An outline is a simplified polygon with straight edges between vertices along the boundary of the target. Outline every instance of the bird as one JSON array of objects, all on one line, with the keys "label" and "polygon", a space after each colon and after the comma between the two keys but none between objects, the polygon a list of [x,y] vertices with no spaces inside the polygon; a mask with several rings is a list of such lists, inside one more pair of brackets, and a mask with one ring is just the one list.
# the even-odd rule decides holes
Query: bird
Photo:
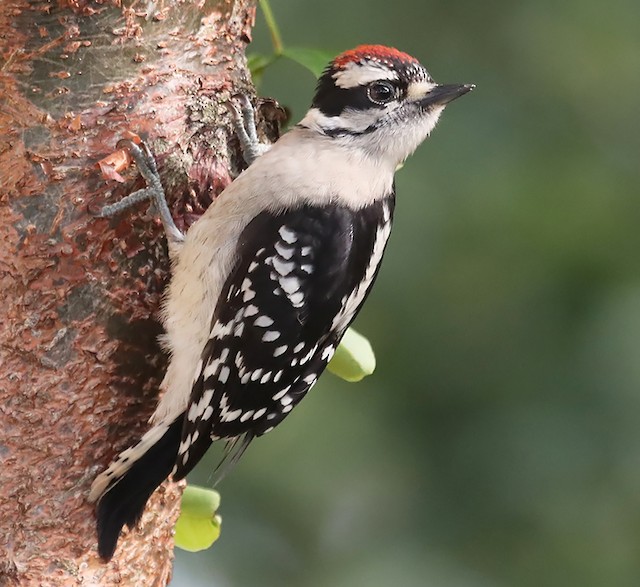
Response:
[{"label": "bird", "polygon": [[162,394],[149,429],[138,442],[124,451],[94,480],[88,500],[97,503],[98,552],[105,561],[113,557],[123,526],[135,527],[151,494],[168,476],[180,481],[189,473],[215,440],[227,442],[225,454],[217,471],[218,478],[239,459],[249,444],[281,423],[317,381],[367,297],[378,273],[391,229],[395,205],[394,173],[430,134],[447,104],[476,87],[472,84],[437,84],[419,60],[397,49],[380,45],[361,45],[337,56],[320,75],[311,106],[303,118],[271,145],[258,142],[254,109],[248,96],[240,96],[232,109],[247,168],[221,192],[202,216],[183,234],[173,222],[153,155],[146,144],[128,146],[148,186],[101,210],[103,216],[115,215],[143,199],[153,199],[164,225],[173,270],[162,309],[163,344],[171,357],[161,386]]}]

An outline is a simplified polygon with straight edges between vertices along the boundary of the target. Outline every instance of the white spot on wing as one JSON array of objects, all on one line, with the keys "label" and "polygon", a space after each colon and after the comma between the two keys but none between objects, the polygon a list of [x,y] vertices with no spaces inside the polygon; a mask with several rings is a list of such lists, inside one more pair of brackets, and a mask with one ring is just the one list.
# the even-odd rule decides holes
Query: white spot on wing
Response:
[{"label": "white spot on wing", "polygon": [[210,377],[214,375],[216,372],[220,364],[220,363],[219,359],[207,364],[203,372],[203,376],[205,379]]},{"label": "white spot on wing", "polygon": [[291,261],[288,262],[282,261],[278,258],[274,258],[273,263],[274,268],[281,276],[285,276],[292,272],[295,267],[295,263]]},{"label": "white spot on wing", "polygon": [[187,435],[185,439],[180,443],[178,451],[179,454],[183,454],[187,452],[191,444],[191,435]]},{"label": "white spot on wing", "polygon": [[199,403],[194,403],[193,402],[189,408],[189,410],[187,416],[188,420],[192,422],[195,422],[199,414]]},{"label": "white spot on wing", "polygon": [[233,325],[233,321],[231,321],[227,324],[224,324],[218,320],[211,331],[210,338],[220,339],[223,338],[231,333]]},{"label": "white spot on wing", "polygon": [[309,361],[313,356],[317,348],[317,346],[313,346],[310,350],[305,356],[300,359],[300,364],[303,364]]},{"label": "white spot on wing", "polygon": [[286,243],[291,244],[295,243],[297,239],[296,233],[292,230],[285,226],[283,226],[279,229],[279,233],[281,237]]},{"label": "white spot on wing", "polygon": [[272,399],[275,401],[277,401],[283,397],[289,390],[291,386],[287,386],[273,396]]},{"label": "white spot on wing", "polygon": [[271,371],[267,371],[262,377],[261,376],[260,383],[263,384],[269,381],[271,377],[272,373]]},{"label": "white spot on wing", "polygon": [[297,308],[302,306],[303,304],[304,298],[304,294],[300,291],[298,291],[288,296],[293,306]]},{"label": "white spot on wing", "polygon": [[291,294],[297,291],[300,287],[300,281],[297,277],[288,277],[284,278],[279,281],[281,287],[287,294]]},{"label": "white spot on wing", "polygon": [[333,355],[335,351],[335,349],[333,345],[328,345],[323,351],[321,356],[322,360],[329,361]]},{"label": "white spot on wing", "polygon": [[281,257],[286,260],[290,259],[293,255],[296,250],[292,247],[287,247],[278,242],[275,246],[276,250]]},{"label": "white spot on wing", "polygon": [[254,322],[254,326],[255,325],[259,327],[267,327],[271,326],[274,322],[270,317],[264,315],[260,315]]},{"label": "white spot on wing", "polygon": [[242,409],[238,409],[233,411],[228,412],[223,416],[221,413],[221,421],[226,422],[230,422],[236,420],[242,413]]},{"label": "white spot on wing", "polygon": [[274,350],[273,355],[275,357],[282,355],[287,349],[288,348],[287,345],[283,345],[278,347]]},{"label": "white spot on wing", "polygon": [[281,333],[278,331],[266,331],[262,338],[262,341],[267,342],[271,342],[277,340],[280,336]]}]

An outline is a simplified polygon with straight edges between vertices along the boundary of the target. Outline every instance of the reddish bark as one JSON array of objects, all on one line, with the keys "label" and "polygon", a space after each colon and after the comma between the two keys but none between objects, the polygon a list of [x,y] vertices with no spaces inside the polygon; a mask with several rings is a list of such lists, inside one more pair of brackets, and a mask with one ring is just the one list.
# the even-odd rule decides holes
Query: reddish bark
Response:
[{"label": "reddish bark", "polygon": [[106,179],[96,163],[114,151],[117,140],[131,132],[145,136],[158,156],[158,163],[178,225],[188,226],[228,182],[238,160],[225,105],[231,94],[250,88],[244,53],[256,10],[253,1],[133,3],[134,8],[123,8],[118,1],[60,0],[56,3],[12,0],[0,8],[0,47],[3,65],[0,72],[0,299],[3,307],[0,332],[0,585],[166,585],[170,576],[173,545],[171,535],[178,511],[180,487],[167,483],[154,495],[138,529],[124,536],[113,561],[106,566],[96,557],[93,507],[85,500],[92,480],[111,458],[142,433],[154,406],[166,359],[159,350],[157,312],[167,273],[166,249],[160,225],[146,203],[114,220],[95,219],[89,212],[138,188],[135,167],[119,171],[127,182],[118,184],[115,174]]}]

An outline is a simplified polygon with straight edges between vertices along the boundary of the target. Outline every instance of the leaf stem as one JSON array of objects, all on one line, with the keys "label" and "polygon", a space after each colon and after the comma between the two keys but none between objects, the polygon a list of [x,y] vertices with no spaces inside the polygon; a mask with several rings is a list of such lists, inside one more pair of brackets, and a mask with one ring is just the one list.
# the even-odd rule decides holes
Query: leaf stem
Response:
[{"label": "leaf stem", "polygon": [[270,32],[275,54],[279,56],[282,55],[283,49],[283,44],[279,29],[270,6],[269,0],[259,0],[259,4],[263,12],[267,26]]}]

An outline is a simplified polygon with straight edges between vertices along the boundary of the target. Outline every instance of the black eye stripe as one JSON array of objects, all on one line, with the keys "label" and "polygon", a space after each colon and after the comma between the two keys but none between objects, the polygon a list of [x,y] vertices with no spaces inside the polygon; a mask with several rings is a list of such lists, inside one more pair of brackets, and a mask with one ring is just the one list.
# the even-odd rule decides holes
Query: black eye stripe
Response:
[{"label": "black eye stripe", "polygon": [[341,88],[335,85],[334,81],[330,75],[324,75],[319,81],[312,107],[317,108],[325,115],[333,117],[341,115],[346,108],[351,108],[356,110],[379,109],[384,108],[388,101],[372,101],[369,94],[369,88],[374,84],[381,83],[390,84],[393,89],[394,99],[402,99],[406,96],[407,82],[399,80],[382,80],[351,88]]},{"label": "black eye stripe", "polygon": [[372,103],[367,94],[367,86],[360,86],[346,89],[337,87],[332,84],[326,88],[319,88],[314,100],[312,106],[318,108],[327,116],[338,116],[347,108],[352,108],[358,110],[365,110],[371,108],[380,108],[383,106]]}]

